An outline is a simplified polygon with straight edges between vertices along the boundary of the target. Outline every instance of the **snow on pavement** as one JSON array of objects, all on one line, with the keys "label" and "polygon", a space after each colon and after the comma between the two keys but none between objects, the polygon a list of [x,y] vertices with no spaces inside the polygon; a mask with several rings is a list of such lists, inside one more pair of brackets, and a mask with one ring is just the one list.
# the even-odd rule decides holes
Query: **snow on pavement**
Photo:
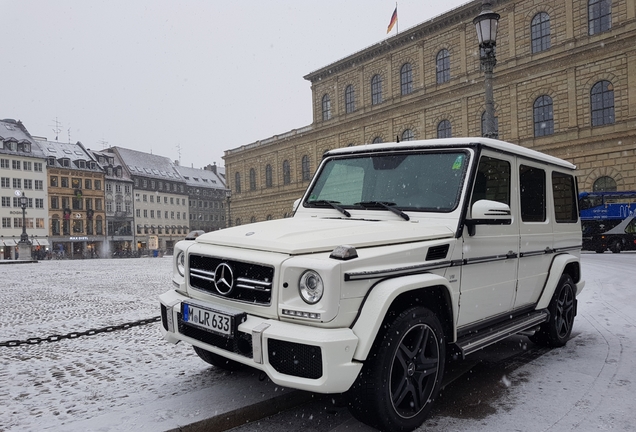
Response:
[{"label": "snow on pavement", "polygon": [[[57,342],[0,348],[0,431],[48,430],[52,431],[95,430],[165,430],[207,417],[214,399],[238,384],[244,386],[244,397],[262,397],[267,391],[279,391],[249,371],[231,375],[204,364],[186,344],[172,345],[161,340],[157,322],[125,330]],[[579,314],[576,319],[572,338],[565,348],[550,350],[501,376],[501,395],[490,401],[488,415],[477,417],[466,416],[459,405],[454,415],[445,410],[429,419],[419,430],[423,431],[523,431],[634,431],[636,423],[636,265],[636,253],[614,253],[582,255],[584,276],[587,284],[579,299]],[[158,316],[157,296],[170,287],[171,259],[165,258],[69,261],[49,261],[32,264],[0,266],[1,284],[0,289],[0,341],[63,334]],[[468,395],[469,403],[480,405],[483,401]],[[351,424],[342,426],[344,430],[357,430]]]},{"label": "snow on pavement", "polygon": [[[205,418],[226,401],[217,401],[215,397],[235,397],[231,391],[218,395],[228,383],[235,387],[238,381],[247,388],[241,397],[258,399],[278,390],[269,382],[261,382],[252,370],[231,374],[212,367],[200,360],[187,344],[171,345],[161,338],[158,322],[129,329],[59,341],[0,348],[0,431],[52,430],[155,431],[165,430]],[[36,264],[0,265],[1,280],[0,293],[0,342],[80,332],[159,316],[158,295],[171,287],[171,257],[130,259],[42,261]]]}]

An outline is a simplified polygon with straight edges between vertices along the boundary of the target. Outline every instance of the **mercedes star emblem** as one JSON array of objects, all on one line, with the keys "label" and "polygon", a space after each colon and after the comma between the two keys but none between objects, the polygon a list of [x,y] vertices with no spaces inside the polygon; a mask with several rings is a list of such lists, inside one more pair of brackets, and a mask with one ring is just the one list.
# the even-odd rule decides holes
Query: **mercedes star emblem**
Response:
[{"label": "mercedes star emblem", "polygon": [[217,291],[222,295],[226,296],[230,294],[234,286],[234,278],[232,270],[230,266],[226,263],[221,263],[216,267],[214,275],[214,281]]}]

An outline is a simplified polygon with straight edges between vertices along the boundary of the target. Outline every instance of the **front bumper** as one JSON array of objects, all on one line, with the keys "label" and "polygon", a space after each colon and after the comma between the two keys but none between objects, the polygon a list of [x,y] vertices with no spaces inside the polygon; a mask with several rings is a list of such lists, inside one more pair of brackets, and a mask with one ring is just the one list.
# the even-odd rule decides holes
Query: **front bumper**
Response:
[{"label": "front bumper", "polygon": [[[192,299],[172,290],[160,295],[162,319],[161,331],[163,338],[172,343],[183,341],[222,356],[265,372],[274,383],[287,387],[321,393],[340,393],[348,390],[356,379],[363,364],[352,358],[359,340],[350,328],[326,329],[263,318],[248,314],[245,321],[238,325],[238,332],[234,338],[228,338],[184,324],[181,318],[181,303]],[[218,305],[208,305],[213,308],[218,309]]]}]

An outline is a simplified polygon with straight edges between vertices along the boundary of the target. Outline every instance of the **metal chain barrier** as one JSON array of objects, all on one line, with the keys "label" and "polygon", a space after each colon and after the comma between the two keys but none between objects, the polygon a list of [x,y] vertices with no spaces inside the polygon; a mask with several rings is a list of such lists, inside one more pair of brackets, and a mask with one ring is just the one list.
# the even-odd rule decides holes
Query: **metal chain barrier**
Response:
[{"label": "metal chain barrier", "polygon": [[32,345],[39,344],[43,342],[57,342],[64,339],[75,339],[84,336],[90,336],[102,333],[108,333],[113,331],[130,329],[134,327],[153,323],[161,320],[160,316],[154,316],[156,317],[149,318],[114,326],[109,326],[97,329],[92,329],[82,332],[72,332],[65,335],[51,335],[44,338],[34,337],[23,340],[12,340],[0,342],[0,347],[16,347],[22,345]]}]

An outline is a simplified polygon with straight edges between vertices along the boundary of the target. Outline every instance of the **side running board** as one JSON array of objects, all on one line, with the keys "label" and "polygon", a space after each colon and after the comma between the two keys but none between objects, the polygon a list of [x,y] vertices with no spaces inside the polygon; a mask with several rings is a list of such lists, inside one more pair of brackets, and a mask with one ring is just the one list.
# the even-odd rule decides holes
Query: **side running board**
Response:
[{"label": "side running board", "polygon": [[532,328],[548,320],[550,313],[546,310],[541,310],[514,319],[494,326],[472,335],[469,335],[457,341],[456,345],[461,353],[463,358],[468,355],[506,338],[512,335]]}]

